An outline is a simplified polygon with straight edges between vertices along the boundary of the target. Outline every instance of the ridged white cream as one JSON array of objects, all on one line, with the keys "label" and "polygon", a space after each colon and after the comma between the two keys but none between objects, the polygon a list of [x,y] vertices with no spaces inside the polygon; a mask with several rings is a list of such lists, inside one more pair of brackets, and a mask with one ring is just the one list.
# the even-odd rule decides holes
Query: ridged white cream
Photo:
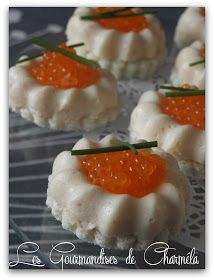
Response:
[{"label": "ridged white cream", "polygon": [[[107,247],[123,249],[127,249],[132,247],[138,250],[143,249],[153,241],[163,240],[167,240],[172,238],[179,233],[184,222],[187,208],[191,195],[191,188],[186,178],[180,170],[176,160],[170,155],[159,148],[152,148],[151,152],[159,155],[167,161],[167,174],[165,180],[159,187],[158,191],[149,194],[141,198],[136,198],[126,194],[114,194],[109,192],[98,186],[90,184],[80,168],[80,160],[82,156],[72,156],[69,151],[61,152],[56,158],[53,165],[52,173],[49,177],[49,181],[47,193],[47,204],[51,209],[53,215],[57,220],[61,221],[64,228],[72,231],[81,239],[97,244],[103,247]],[[108,135],[98,143],[95,143],[83,138],[76,143],[73,149],[83,149],[99,147],[111,146],[110,141],[116,136]]]},{"label": "ridged white cream", "polygon": [[23,118],[30,120],[40,126],[46,126],[55,129],[63,129],[67,130],[76,129],[81,129],[90,130],[103,125],[116,118],[119,110],[119,104],[117,84],[115,79],[109,71],[100,69],[101,77],[96,83],[83,89],[77,88],[72,88],[63,90],[50,86],[45,86],[38,83],[30,74],[28,69],[33,62],[30,61],[11,67],[9,71],[9,104],[13,112],[19,112]]},{"label": "ridged white cream", "polygon": [[198,174],[203,176],[204,172],[205,156],[205,132],[198,130],[191,125],[182,125],[178,123],[168,115],[162,112],[160,105],[161,93],[154,91],[147,91],[141,96],[137,105],[132,112],[129,126],[130,136],[133,141],[137,139],[145,139],[148,141],[157,140],[159,146],[176,157],[181,168],[188,175],[194,175]]},{"label": "ridged white cream", "polygon": [[189,45],[193,42],[197,40],[199,40],[203,42],[205,42],[205,18],[204,16],[200,14],[200,8],[198,7],[190,7],[185,9],[185,10],[180,17],[177,24],[175,32],[174,40],[178,47],[181,48]]},{"label": "ridged white cream", "polygon": [[151,15],[145,15],[151,25],[151,28],[146,28],[140,32],[122,32],[112,29],[107,29],[95,21],[91,20],[81,20],[80,17],[84,15],[92,15],[94,8],[85,8],[81,7],[76,9],[74,13],[69,20],[66,29],[66,33],[68,40],[74,43],[79,42],[84,42],[85,46],[77,49],[78,53],[98,61],[102,67],[110,70],[117,77],[145,77],[151,75],[164,60],[166,55],[165,36],[164,32],[159,22],[155,16]]},{"label": "ridged white cream", "polygon": [[170,78],[173,85],[177,86],[181,86],[186,83],[196,86],[201,89],[205,89],[205,65],[204,63],[192,66],[188,65],[190,64],[199,61],[203,59],[200,55],[200,50],[204,45],[205,44],[200,41],[196,41],[189,46],[182,49],[178,54],[175,61],[175,65],[174,66],[171,74],[171,78]]}]

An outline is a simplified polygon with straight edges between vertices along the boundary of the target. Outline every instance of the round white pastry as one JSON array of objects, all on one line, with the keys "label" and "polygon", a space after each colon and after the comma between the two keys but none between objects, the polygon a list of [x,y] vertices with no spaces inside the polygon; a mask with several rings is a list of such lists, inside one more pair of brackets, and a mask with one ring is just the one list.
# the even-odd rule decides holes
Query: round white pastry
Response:
[{"label": "round white pastry", "polygon": [[91,20],[81,20],[80,17],[86,15],[92,15],[95,8],[85,8],[81,7],[76,9],[74,13],[69,20],[67,26],[66,31],[67,39],[73,43],[80,42],[84,42],[85,45],[77,50],[79,54],[98,61],[102,67],[110,70],[117,77],[124,77],[128,78],[133,77],[139,77],[143,78],[151,75],[164,60],[166,56],[165,34],[157,18],[152,15],[144,15],[150,23],[152,27],[143,29],[141,32],[122,32],[112,29],[107,29],[95,21]]},{"label": "round white pastry", "polygon": [[32,62],[30,61],[11,67],[9,71],[9,104],[12,110],[12,111],[20,113],[22,117],[31,121],[42,127],[46,126],[55,129],[62,129],[66,130],[77,129],[81,129],[90,130],[103,125],[115,119],[119,110],[119,101],[117,83],[113,75],[107,70],[100,69],[101,77],[96,83],[83,89],[80,88],[58,89],[52,86],[46,86],[42,85],[32,77],[28,70]]},{"label": "round white pastry", "polygon": [[171,76],[170,78],[173,85],[177,86],[181,86],[186,83],[191,84],[198,87],[198,88],[203,89],[205,88],[205,65],[204,63],[192,66],[188,65],[190,64],[199,61],[203,59],[200,55],[200,50],[204,45],[205,44],[200,41],[196,41],[189,46],[182,49],[178,54],[175,61],[175,64],[172,71]]},{"label": "round white pastry", "polygon": [[137,105],[132,112],[129,126],[130,136],[133,141],[140,139],[145,139],[149,141],[156,139],[158,141],[158,145],[166,151],[175,156],[178,161],[180,167],[185,174],[192,176],[198,175],[203,176],[204,175],[205,153],[205,132],[198,130],[191,125],[183,125],[178,123],[168,115],[162,112],[160,106],[161,96],[162,92],[148,91],[141,96]]},{"label": "round white pastry", "polygon": [[[47,193],[47,204],[51,209],[53,216],[62,223],[63,228],[70,230],[76,234],[78,238],[106,247],[124,249],[133,248],[139,250],[143,249],[155,240],[167,240],[174,237],[179,233],[184,222],[187,208],[191,195],[191,188],[186,178],[180,170],[176,160],[170,155],[159,148],[152,148],[151,152],[157,154],[167,161],[167,174],[164,182],[159,186],[158,190],[147,195],[141,198],[136,198],[127,194],[114,194],[96,185],[90,184],[80,168],[80,161],[82,156],[71,156],[71,152],[67,151],[60,153],[54,161],[52,173],[49,177],[49,181]],[[95,143],[83,138],[77,142],[73,149],[82,149],[111,146],[110,141],[116,137],[112,135],[108,135],[98,143]]]},{"label": "round white pastry", "polygon": [[197,40],[199,40],[203,42],[205,41],[205,16],[201,15],[200,12],[200,8],[198,7],[188,7],[190,8],[186,8],[186,9],[180,17],[177,24],[175,32],[174,40],[178,47],[181,48],[188,45]]}]

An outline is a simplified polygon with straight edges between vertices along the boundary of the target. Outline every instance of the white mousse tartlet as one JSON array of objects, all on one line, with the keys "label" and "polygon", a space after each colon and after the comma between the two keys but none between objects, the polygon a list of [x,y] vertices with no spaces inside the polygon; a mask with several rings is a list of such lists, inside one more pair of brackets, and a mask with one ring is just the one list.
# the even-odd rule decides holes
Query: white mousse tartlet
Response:
[{"label": "white mousse tartlet", "polygon": [[[76,234],[78,238],[104,247],[122,249],[134,248],[138,250],[145,249],[151,242],[171,239],[179,233],[185,221],[187,207],[191,196],[191,188],[186,178],[180,170],[174,157],[158,148],[139,149],[137,155],[130,150],[83,155],[71,155],[70,151],[61,152],[56,158],[53,165],[52,173],[49,177],[46,203],[51,209],[53,216],[62,223],[62,227]],[[105,147],[112,147],[112,141],[116,138],[112,135],[108,135],[97,143],[92,142],[87,139],[83,138],[76,143],[72,151],[87,149],[95,150]]]},{"label": "white mousse tartlet", "polygon": [[193,42],[197,40],[199,40],[203,42],[205,42],[205,8],[203,7],[188,7],[190,8],[186,8],[186,9],[180,17],[177,24],[175,32],[174,40],[178,47],[181,48],[189,45]]},{"label": "white mousse tartlet", "polygon": [[176,157],[181,168],[186,174],[192,176],[199,175],[199,177],[204,175],[205,153],[205,95],[199,96],[188,96],[167,98],[163,91],[148,91],[143,93],[137,105],[132,112],[129,126],[130,136],[132,140],[141,139],[145,139],[149,141],[152,139],[157,139],[159,146]]},{"label": "white mousse tartlet", "polygon": [[[103,125],[115,119],[119,110],[119,103],[117,83],[113,75],[108,71],[98,67],[93,68],[79,62],[61,53],[52,51],[48,51],[41,57],[34,59],[26,60],[10,68],[9,73],[9,104],[13,112],[19,112],[23,118],[32,121],[36,124],[43,127],[49,127],[53,129],[62,129],[66,130],[77,129],[81,129],[90,130]],[[76,51],[62,43],[58,48],[67,52],[75,55]]]},{"label": "white mousse tartlet", "polygon": [[[115,14],[109,18],[106,14],[113,11],[113,13],[118,10],[115,8],[85,8],[81,7],[76,9],[74,13],[69,20],[67,25],[66,32],[68,40],[74,42],[84,41],[85,45],[84,47],[78,49],[79,54],[98,61],[101,66],[109,70],[118,78],[123,77],[127,78],[136,77],[144,78],[150,76],[164,60],[166,56],[165,34],[161,25],[156,16],[149,14],[142,14],[142,9],[138,8],[126,10]],[[123,15],[138,13],[138,16],[125,16]],[[96,19],[100,14],[105,15],[105,17]]]},{"label": "white mousse tartlet", "polygon": [[201,89],[205,89],[205,44],[200,41],[196,41],[189,46],[182,49],[178,54],[175,61],[175,64],[172,71],[171,76],[170,78],[173,85],[177,86],[181,86],[184,84],[189,83],[194,85]]}]

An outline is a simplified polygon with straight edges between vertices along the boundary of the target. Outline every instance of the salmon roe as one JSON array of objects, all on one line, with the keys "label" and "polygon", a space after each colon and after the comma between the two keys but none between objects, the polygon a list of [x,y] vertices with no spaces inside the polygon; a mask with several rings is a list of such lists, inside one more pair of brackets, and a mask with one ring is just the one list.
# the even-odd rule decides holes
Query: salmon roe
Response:
[{"label": "salmon roe", "polygon": [[[29,71],[33,78],[37,80],[40,84],[45,85],[52,86],[59,89],[78,88],[84,88],[89,86],[95,83],[99,80],[100,76],[100,71],[97,69],[93,69],[70,58],[62,54],[55,52],[51,52],[47,51],[43,56],[42,60],[36,61],[30,66]],[[58,46],[72,53],[77,53],[74,49],[70,48],[63,43]]]},{"label": "salmon roe", "polygon": [[199,52],[201,57],[204,59],[205,59],[205,44],[204,46],[200,48]]},{"label": "salmon roe", "polygon": [[[121,32],[139,32],[146,28],[150,28],[150,23],[144,15],[140,15],[142,16],[138,16],[124,17],[116,18],[98,19],[96,20],[99,24],[108,29],[114,29]],[[103,13],[111,11],[118,9],[122,9],[120,8],[122,7],[118,8],[113,7],[113,8],[108,7],[108,8],[105,7],[95,8],[95,14]],[[128,10],[123,12],[119,12],[118,15],[127,14],[132,14],[136,13],[132,10]]]},{"label": "salmon roe", "polygon": [[[167,98],[162,96],[160,106],[163,112],[168,115],[172,118],[176,120],[179,124],[189,124],[199,130],[205,130],[205,95],[200,95],[202,96],[195,96],[173,97]],[[187,84],[186,84],[182,86],[184,87],[182,88],[195,88],[191,86]]]},{"label": "salmon roe", "polygon": [[200,14],[203,16],[205,16],[205,7],[201,7],[200,10]]},{"label": "salmon roe", "polygon": [[128,194],[137,198],[143,197],[151,192],[155,192],[166,177],[167,167],[166,161],[156,154],[151,153],[149,150],[141,150],[137,155],[129,150],[127,151],[115,152],[84,156],[81,161],[81,168],[90,183],[94,184],[114,194]]}]

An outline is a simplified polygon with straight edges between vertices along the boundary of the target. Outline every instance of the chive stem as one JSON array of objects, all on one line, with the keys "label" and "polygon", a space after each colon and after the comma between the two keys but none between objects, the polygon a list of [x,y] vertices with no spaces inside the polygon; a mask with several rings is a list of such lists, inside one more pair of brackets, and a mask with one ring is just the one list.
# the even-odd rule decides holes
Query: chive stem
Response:
[{"label": "chive stem", "polygon": [[39,54],[32,56],[21,59],[18,59],[16,62],[16,64],[22,63],[27,61],[32,60],[36,58],[40,57],[44,54],[43,53],[39,53]]},{"label": "chive stem", "polygon": [[51,44],[48,42],[40,38],[36,38],[36,37],[32,39],[32,43],[39,46],[44,48],[50,51],[57,52],[70,58],[80,63],[88,66],[92,68],[96,68],[98,67],[98,63],[95,61],[87,59],[83,57],[70,52],[64,49]]},{"label": "chive stem", "polygon": [[91,15],[81,16],[81,19],[84,20],[89,20],[104,19],[117,18],[128,17],[139,16],[149,14],[153,14],[158,12],[156,11],[151,11],[149,12],[145,12],[129,14],[103,14]]},{"label": "chive stem", "polygon": [[165,93],[165,97],[176,97],[191,96],[196,96],[205,95],[205,90],[194,90],[190,91],[187,91],[189,92],[185,91],[169,92]]},{"label": "chive stem", "polygon": [[[91,149],[73,150],[71,151],[71,155],[81,155],[98,154],[103,153],[116,152],[120,151],[129,150],[130,148],[126,146],[122,145],[123,146],[116,146],[99,148]],[[133,145],[135,149],[145,149],[159,146],[157,141],[152,141],[150,142],[146,142],[142,143],[132,144],[132,147]]]},{"label": "chive stem", "polygon": [[161,85],[160,88],[161,89],[166,89],[178,91],[189,91],[187,92],[191,91],[195,91],[197,89],[188,88],[178,87],[165,85]]},{"label": "chive stem", "polygon": [[113,139],[109,142],[114,145],[119,145],[127,147],[135,154],[138,154],[138,152],[136,148],[134,147],[135,146],[127,142],[119,140],[120,139]]},{"label": "chive stem", "polygon": [[[40,57],[45,53],[39,53],[39,54],[32,56],[21,59],[18,59],[16,62],[16,64],[22,63],[36,58],[39,57]],[[82,46],[85,44],[83,43],[76,43],[78,44],[68,45],[69,48],[73,48]]]},{"label": "chive stem", "polygon": [[98,14],[101,15],[110,15],[108,14],[112,15],[126,11],[131,9],[134,7],[127,7],[119,9],[106,12],[100,13]]},{"label": "chive stem", "polygon": [[189,64],[190,67],[201,64],[205,63],[205,59],[201,60],[200,60]]},{"label": "chive stem", "polygon": [[83,46],[84,45],[83,41],[82,43],[78,43],[70,45],[68,45],[69,48],[73,48]]}]

